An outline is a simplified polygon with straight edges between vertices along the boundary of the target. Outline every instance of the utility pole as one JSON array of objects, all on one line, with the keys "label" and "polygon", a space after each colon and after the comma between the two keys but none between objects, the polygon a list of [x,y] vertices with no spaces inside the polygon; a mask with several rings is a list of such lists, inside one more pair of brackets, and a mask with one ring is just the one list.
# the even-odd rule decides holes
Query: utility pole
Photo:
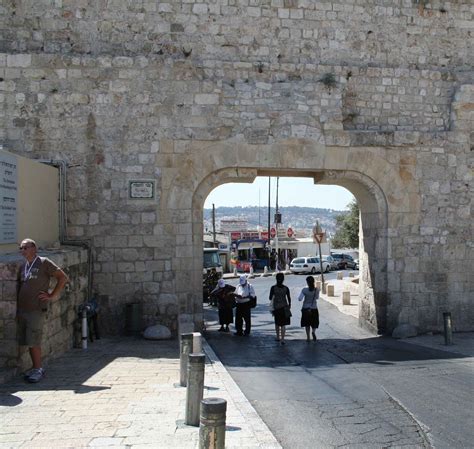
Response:
[{"label": "utility pole", "polygon": [[279,181],[279,177],[277,177],[276,201],[275,224],[276,234],[275,238],[276,258],[276,265],[275,270],[278,271],[279,267],[279,263],[278,234],[278,223],[281,222],[281,218],[279,213],[278,200]]},{"label": "utility pole", "polygon": [[212,207],[212,216],[213,234],[213,244],[215,248],[216,246],[216,234],[215,217],[215,206],[213,202]]},{"label": "utility pole", "polygon": [[268,231],[268,269],[270,269],[270,264],[271,260],[270,253],[270,241],[271,221],[271,177],[269,177],[268,180]]}]

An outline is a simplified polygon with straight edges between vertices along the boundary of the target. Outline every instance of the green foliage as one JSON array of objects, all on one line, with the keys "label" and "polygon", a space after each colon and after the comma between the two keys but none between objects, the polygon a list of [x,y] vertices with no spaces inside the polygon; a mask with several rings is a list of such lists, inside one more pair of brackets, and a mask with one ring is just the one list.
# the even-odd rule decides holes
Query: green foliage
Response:
[{"label": "green foliage", "polygon": [[335,75],[332,73],[326,73],[321,77],[319,81],[323,84],[329,89],[336,87],[337,83]]},{"label": "green foliage", "polygon": [[336,231],[331,241],[331,246],[334,248],[359,248],[359,208],[357,203],[354,199],[349,205],[349,211],[336,216]]}]

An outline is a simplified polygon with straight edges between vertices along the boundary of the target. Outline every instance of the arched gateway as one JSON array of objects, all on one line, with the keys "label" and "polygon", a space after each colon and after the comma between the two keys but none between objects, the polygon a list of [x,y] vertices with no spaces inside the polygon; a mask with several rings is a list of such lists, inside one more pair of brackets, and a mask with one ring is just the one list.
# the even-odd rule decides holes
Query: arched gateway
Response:
[{"label": "arched gateway", "polygon": [[[167,195],[162,198],[166,203],[165,209],[171,210],[179,204],[192,220],[192,254],[184,254],[179,264],[189,262],[192,275],[190,280],[177,281],[177,286],[181,286],[180,299],[180,309],[197,323],[201,320],[202,306],[201,286],[202,282],[202,240],[203,230],[202,209],[207,196],[216,186],[229,182],[252,182],[258,176],[272,176],[313,177],[316,183],[335,184],[345,187],[355,195],[360,206],[361,216],[361,294],[360,317],[361,323],[378,332],[390,331],[397,322],[399,311],[396,306],[389,307],[388,278],[391,274],[387,272],[393,230],[400,222],[400,214],[408,216],[416,215],[416,208],[419,203],[417,185],[413,177],[403,177],[403,161],[388,162],[387,149],[379,148],[364,149],[352,147],[326,146],[302,139],[295,139],[272,145],[246,145],[229,143],[208,145],[192,145],[187,153],[180,156],[184,162],[176,175]],[[177,247],[183,236],[177,235]]]}]

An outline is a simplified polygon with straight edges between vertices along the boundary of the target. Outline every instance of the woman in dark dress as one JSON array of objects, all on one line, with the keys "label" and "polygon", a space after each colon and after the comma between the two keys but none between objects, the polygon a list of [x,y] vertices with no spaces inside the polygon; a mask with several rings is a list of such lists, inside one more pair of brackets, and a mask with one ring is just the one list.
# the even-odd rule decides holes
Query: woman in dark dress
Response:
[{"label": "woman in dark dress", "polygon": [[280,342],[283,346],[285,343],[284,339],[286,330],[285,326],[290,324],[291,310],[291,301],[290,292],[287,286],[283,285],[284,277],[283,273],[278,273],[276,276],[276,285],[272,286],[270,292],[269,297],[275,322],[276,340]]},{"label": "woman in dark dress", "polygon": [[311,327],[313,340],[317,340],[315,331],[319,326],[319,314],[317,306],[317,301],[319,297],[319,289],[315,285],[315,281],[313,276],[308,276],[306,280],[308,287],[303,288],[298,298],[299,301],[303,301],[301,321],[301,327],[305,327],[307,339],[308,343],[310,340],[310,329]]},{"label": "woman in dark dress", "polygon": [[219,318],[219,324],[222,326],[217,330],[220,332],[229,332],[229,324],[233,323],[233,317],[234,295],[235,287],[225,283],[224,279],[220,279],[217,286],[211,293],[211,297],[217,301],[218,310]]}]

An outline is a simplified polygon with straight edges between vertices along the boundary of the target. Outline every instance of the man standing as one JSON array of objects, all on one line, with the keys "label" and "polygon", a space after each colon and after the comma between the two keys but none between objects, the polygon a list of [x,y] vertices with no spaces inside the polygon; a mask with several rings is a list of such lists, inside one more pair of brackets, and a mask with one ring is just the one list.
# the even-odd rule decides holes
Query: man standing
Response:
[{"label": "man standing", "polygon": [[[251,326],[251,314],[250,299],[256,297],[256,295],[253,287],[247,280],[247,276],[241,275],[239,280],[239,284],[236,289],[234,294],[236,301],[236,313],[235,324],[236,330],[235,335],[241,336],[244,335],[248,336],[250,334]],[[243,334],[243,321],[245,321],[245,331]]]},{"label": "man standing", "polygon": [[[59,298],[60,294],[68,280],[66,274],[55,264],[47,258],[38,256],[36,244],[32,239],[24,239],[20,245],[21,254],[25,259],[25,263],[21,265],[18,278],[19,282],[18,288],[17,309],[18,337],[20,345],[29,347],[29,351],[33,367],[25,373],[25,380],[34,383],[39,382],[44,375],[44,371],[42,367],[41,348],[44,318],[49,303]],[[57,282],[52,292],[49,294],[49,286],[51,278],[55,278]]]}]

